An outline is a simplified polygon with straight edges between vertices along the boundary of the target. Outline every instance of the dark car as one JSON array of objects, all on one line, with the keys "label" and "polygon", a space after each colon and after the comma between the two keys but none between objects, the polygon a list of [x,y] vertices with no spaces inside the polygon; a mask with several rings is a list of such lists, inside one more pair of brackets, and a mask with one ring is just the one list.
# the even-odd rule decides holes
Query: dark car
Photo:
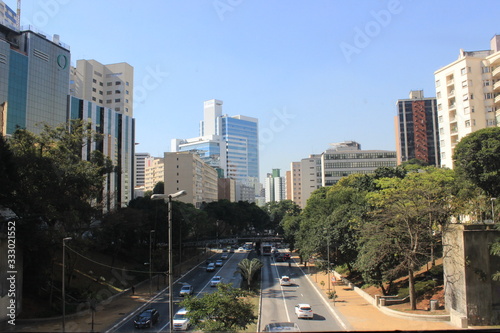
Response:
[{"label": "dark car", "polygon": [[286,253],[285,255],[284,253],[284,259],[287,260],[291,259],[291,258],[290,254]]},{"label": "dark car", "polygon": [[134,319],[134,324],[136,328],[149,328],[156,324],[159,318],[159,312],[155,309],[150,308],[143,311],[143,312],[136,316],[135,321]]}]

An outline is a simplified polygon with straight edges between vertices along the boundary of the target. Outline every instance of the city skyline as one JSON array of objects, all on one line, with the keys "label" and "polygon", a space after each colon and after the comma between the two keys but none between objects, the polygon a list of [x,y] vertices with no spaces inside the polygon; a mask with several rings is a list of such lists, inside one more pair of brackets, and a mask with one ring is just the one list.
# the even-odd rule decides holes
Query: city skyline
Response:
[{"label": "city skyline", "polygon": [[[219,99],[224,101],[224,113],[232,115],[241,114],[259,119],[260,145],[260,182],[273,169],[290,170],[290,163],[327,150],[329,143],[355,139],[364,149],[396,150],[393,117],[397,114],[396,101],[407,97],[410,90],[424,90],[426,97],[435,97],[434,71],[456,60],[459,50],[485,50],[489,48],[489,40],[498,30],[494,16],[495,1],[479,1],[465,10],[455,1],[442,1],[429,6],[409,1],[348,2],[330,1],[269,3],[262,1],[236,1],[154,2],[148,6],[140,6],[135,3],[86,1],[82,2],[57,0],[43,1],[26,1],[22,3],[21,25],[32,24],[48,35],[58,34],[63,42],[70,46],[72,66],[79,59],[93,59],[106,64],[126,62],[134,67],[135,85],[136,151],[159,157],[170,150],[170,140],[177,137],[197,137],[201,109],[205,100]],[[15,1],[7,0],[6,4],[15,9]]]}]

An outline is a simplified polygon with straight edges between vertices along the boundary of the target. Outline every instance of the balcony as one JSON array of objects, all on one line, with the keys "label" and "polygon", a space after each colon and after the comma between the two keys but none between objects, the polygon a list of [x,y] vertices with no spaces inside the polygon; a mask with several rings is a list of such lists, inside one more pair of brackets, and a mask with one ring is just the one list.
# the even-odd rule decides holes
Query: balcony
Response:
[{"label": "balcony", "polygon": [[500,66],[496,67],[492,72],[492,75],[493,77],[500,76]]},{"label": "balcony", "polygon": [[454,84],[454,79],[450,79],[446,81],[447,86],[449,86],[453,84]]},{"label": "balcony", "polygon": [[498,81],[494,83],[493,88],[494,91],[500,91],[500,80],[498,80]]},{"label": "balcony", "polygon": [[495,105],[499,104],[500,106],[500,95],[499,93],[496,97],[495,95],[494,101]]},{"label": "balcony", "polygon": [[456,105],[454,102],[453,104],[449,104],[448,107],[448,108],[451,112],[451,110],[456,110]]}]

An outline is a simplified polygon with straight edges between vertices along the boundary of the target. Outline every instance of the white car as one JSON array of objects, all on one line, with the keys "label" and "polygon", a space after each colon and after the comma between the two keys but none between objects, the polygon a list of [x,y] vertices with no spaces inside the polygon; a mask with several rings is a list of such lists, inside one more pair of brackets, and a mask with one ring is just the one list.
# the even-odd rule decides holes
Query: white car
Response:
[{"label": "white car", "polygon": [[245,252],[245,249],[243,247],[239,247],[238,250],[238,252]]},{"label": "white car", "polygon": [[215,271],[215,264],[213,263],[209,263],[206,268],[207,273],[208,272],[212,272]]},{"label": "white car", "polygon": [[180,296],[191,295],[193,294],[193,287],[191,285],[187,284],[186,284],[182,286],[180,291],[179,294]]},{"label": "white car", "polygon": [[174,315],[173,320],[173,330],[180,331],[185,331],[189,329],[190,323],[189,319],[187,316],[188,311],[184,308],[182,308]]},{"label": "white car", "polygon": [[229,254],[225,253],[223,255],[222,253],[221,259],[225,260],[228,259],[228,255]]},{"label": "white car", "polygon": [[223,265],[223,261],[222,259],[218,259],[217,261],[216,259],[215,266],[218,267],[222,267]]},{"label": "white car", "polygon": [[280,279],[280,285],[283,286],[290,286],[291,284],[291,279],[287,276],[282,276]]},{"label": "white car", "polygon": [[307,318],[312,319],[314,316],[311,306],[308,304],[303,303],[301,304],[297,304],[295,307],[295,313],[299,319],[302,318]]},{"label": "white car", "polygon": [[224,280],[223,279],[221,276],[215,276],[211,279],[210,284],[211,287],[215,287]]}]

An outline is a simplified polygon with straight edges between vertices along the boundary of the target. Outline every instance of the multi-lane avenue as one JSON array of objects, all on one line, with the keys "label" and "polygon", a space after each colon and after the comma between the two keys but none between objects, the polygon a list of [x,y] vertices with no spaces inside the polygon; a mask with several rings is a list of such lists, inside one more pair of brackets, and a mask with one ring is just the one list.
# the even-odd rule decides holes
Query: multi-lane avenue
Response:
[{"label": "multi-lane avenue", "polygon": [[[274,256],[261,256],[260,258],[264,264],[261,276],[262,288],[261,307],[258,330],[262,332],[267,324],[278,322],[296,322],[301,331],[338,331],[347,330],[335,311],[320,294],[299,266],[292,260],[277,263]],[[179,308],[179,303],[183,298],[178,294],[183,284],[190,284],[194,289],[194,295],[199,296],[205,293],[213,292],[215,288],[210,286],[211,277],[218,275],[222,277],[224,283],[231,283],[236,287],[240,286],[241,278],[237,270],[237,265],[240,261],[248,256],[248,252],[237,252],[229,254],[222,267],[218,267],[212,272],[206,272],[206,262],[200,263],[175,282],[173,287],[174,307],[174,314]],[[168,289],[160,291],[149,303],[142,305],[134,312],[127,314],[106,332],[129,332],[134,330],[134,317],[143,310],[147,308],[156,308],[160,314],[159,321],[151,328],[141,330],[141,332],[157,332],[170,330],[168,313],[169,313]],[[314,314],[312,319],[298,319],[294,311],[295,304],[306,303],[311,305]],[[290,276],[292,283],[288,286],[281,286],[279,280],[282,275]],[[221,258],[222,253],[216,253],[211,259],[216,260]]]}]

